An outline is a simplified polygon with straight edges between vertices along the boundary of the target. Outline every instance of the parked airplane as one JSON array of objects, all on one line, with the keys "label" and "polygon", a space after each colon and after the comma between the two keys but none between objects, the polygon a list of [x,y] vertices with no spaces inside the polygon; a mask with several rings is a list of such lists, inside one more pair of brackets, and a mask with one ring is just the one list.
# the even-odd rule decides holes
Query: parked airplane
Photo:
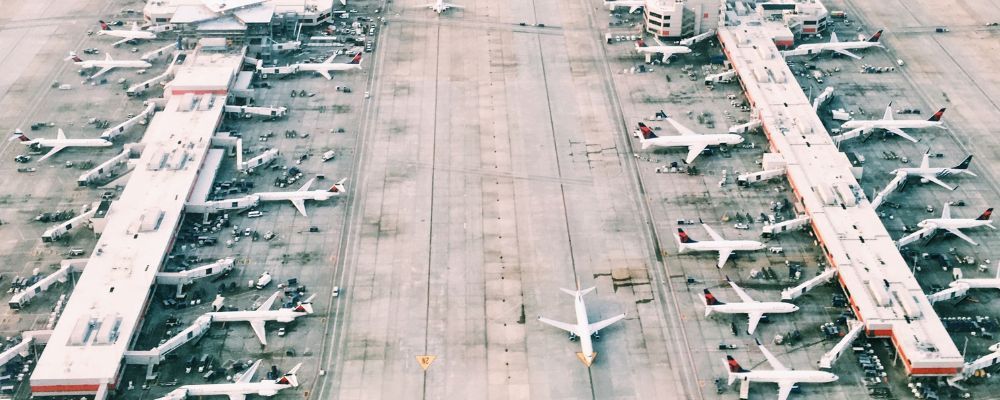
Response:
[{"label": "parked airplane", "polygon": [[901,239],[898,242],[900,246],[910,243],[920,238],[928,237],[936,233],[939,229],[943,229],[956,236],[978,247],[978,243],[960,231],[960,229],[972,228],[986,226],[996,229],[991,220],[991,215],[994,208],[989,208],[985,212],[975,219],[961,218],[951,218],[950,213],[950,203],[946,202],[943,207],[941,217],[933,219],[926,219],[916,224],[920,229]]},{"label": "parked airplane", "polygon": [[354,56],[352,60],[346,63],[334,63],[330,62],[336,57],[336,54],[332,55],[321,63],[303,63],[297,64],[298,70],[303,71],[311,71],[319,73],[328,80],[333,79],[329,72],[335,71],[361,70],[362,53],[359,52]]},{"label": "parked airplane", "polygon": [[106,73],[115,68],[140,68],[144,69],[152,66],[149,62],[141,60],[113,60],[110,54],[107,52],[105,60],[82,60],[76,53],[71,51],[65,60],[72,60],[74,64],[84,69],[101,68],[98,72],[88,78],[93,79]]},{"label": "parked airplane", "polygon": [[794,49],[781,52],[783,56],[812,55],[825,51],[829,51],[848,56],[858,60],[862,57],[848,50],[863,49],[875,47],[885,48],[879,41],[883,30],[879,30],[867,40],[861,41],[840,42],[835,32],[831,34],[831,39],[829,43],[806,44],[798,46]]},{"label": "parked airplane", "polygon": [[689,53],[692,51],[689,47],[683,46],[677,46],[665,45],[654,37],[654,40],[659,44],[655,46],[651,46],[645,43],[645,41],[640,37],[636,42],[636,52],[643,54],[662,54],[662,61],[667,63],[670,57],[676,54],[684,54]]},{"label": "parked airplane", "polygon": [[767,313],[791,313],[796,311],[800,308],[793,304],[785,302],[758,302],[751,298],[743,289],[739,287],[726,276],[726,280],[737,294],[741,298],[742,302],[734,303],[725,303],[716,299],[714,295],[707,289],[703,289],[706,308],[705,313],[706,318],[714,312],[728,314],[747,314],[749,319],[748,334],[753,334],[761,318]]},{"label": "parked airplane", "polygon": [[265,330],[265,323],[268,321],[274,321],[284,323],[292,322],[299,317],[312,314],[313,310],[311,302],[315,295],[311,296],[304,301],[298,303],[298,305],[292,308],[283,308],[275,310],[270,310],[281,291],[275,293],[259,307],[255,310],[249,311],[220,311],[206,313],[211,317],[213,322],[229,322],[244,321],[249,322],[253,331],[262,345],[267,345]]},{"label": "parked airplane", "polygon": [[446,3],[442,0],[436,0],[435,3],[426,4],[420,7],[428,8],[439,14],[441,14],[449,9],[454,8],[459,9],[463,9],[464,7],[456,4],[450,3]]},{"label": "parked airplane", "polygon": [[38,149],[47,147],[51,150],[37,160],[43,161],[62,150],[69,147],[108,147],[114,144],[107,140],[98,138],[86,139],[68,139],[61,128],[57,130],[57,139],[29,139],[20,129],[16,129],[9,141],[20,140],[22,144],[26,145],[34,149]]},{"label": "parked airplane", "polygon": [[993,278],[959,278],[949,283],[949,287],[953,287],[963,285],[968,288],[973,289],[1000,289],[1000,262],[998,262],[996,274]]},{"label": "parked airplane", "polygon": [[929,168],[929,157],[930,153],[929,149],[923,156],[920,166],[916,168],[900,168],[892,171],[891,173],[897,176],[901,174],[908,177],[919,177],[922,183],[932,182],[949,190],[957,189],[948,185],[938,178],[948,176],[955,174],[966,174],[975,177],[976,174],[968,170],[970,164],[973,157],[972,155],[967,156],[960,164],[951,168],[943,167]]},{"label": "parked airplane", "polygon": [[682,228],[677,228],[677,238],[679,245],[679,251],[682,253],[687,250],[696,251],[717,251],[719,255],[717,267],[722,268],[730,256],[735,251],[754,251],[763,249],[766,246],[761,242],[749,240],[725,240],[706,224],[701,224],[712,238],[712,241],[697,241],[690,238]]},{"label": "parked airplane", "polygon": [[122,43],[132,40],[149,40],[156,39],[156,32],[146,31],[140,29],[137,22],[133,22],[132,29],[130,30],[112,30],[104,20],[99,21],[101,28],[97,35],[118,37],[122,39],[112,44],[116,47]]},{"label": "parked airplane", "polygon": [[577,320],[576,324],[565,323],[538,316],[539,321],[569,332],[571,341],[579,338],[581,344],[582,352],[576,354],[587,367],[591,366],[598,353],[593,350],[592,339],[600,339],[599,331],[604,328],[624,318],[626,314],[620,314],[610,318],[594,323],[589,323],[586,307],[582,297],[596,288],[594,287],[581,290],[578,281],[577,290],[561,289],[564,292],[573,296]]},{"label": "parked airplane", "polygon": [[183,385],[157,400],[183,400],[189,397],[212,396],[228,396],[230,400],[245,400],[248,395],[255,395],[265,397],[275,396],[279,391],[298,386],[297,373],[302,364],[298,364],[281,377],[274,380],[264,380],[254,383],[250,382],[261,364],[262,360],[258,360],[232,383]]},{"label": "parked airplane", "polygon": [[272,192],[255,193],[261,201],[272,201],[289,200],[295,207],[302,216],[308,216],[305,207],[305,200],[323,201],[346,192],[344,184],[346,178],[339,181],[328,189],[324,190],[308,190],[315,180],[315,178],[308,180],[301,188],[296,191]]},{"label": "parked airplane", "polygon": [[613,1],[605,0],[604,4],[608,7],[610,11],[614,11],[618,7],[629,7],[629,13],[633,13],[639,9],[645,7],[646,0],[621,0]]},{"label": "parked airplane", "polygon": [[829,383],[837,380],[838,376],[829,372],[813,370],[793,370],[786,367],[756,339],[759,348],[773,369],[766,371],[744,369],[732,356],[727,355],[724,364],[728,371],[728,381],[730,385],[738,378],[741,383],[741,393],[747,393],[750,388],[746,387],[752,382],[761,382],[776,383],[778,387],[778,400],[786,400],[794,387],[798,383]]},{"label": "parked airplane", "polygon": [[678,130],[681,136],[657,136],[652,129],[640,121],[638,125],[640,142],[643,150],[651,146],[660,147],[688,147],[688,153],[685,159],[686,163],[690,164],[710,145],[719,145],[723,144],[732,145],[738,144],[744,141],[743,137],[735,134],[698,134],[683,126],[671,118],[667,117],[666,120]]},{"label": "parked airplane", "polygon": [[919,129],[933,127],[937,127],[944,128],[941,120],[942,116],[946,109],[942,108],[931,116],[928,120],[894,120],[891,104],[891,101],[885,111],[883,118],[879,120],[850,120],[841,125],[840,130],[860,129],[864,132],[870,131],[874,129],[879,129],[888,131],[904,138],[912,142],[919,141],[903,131],[904,128]]}]

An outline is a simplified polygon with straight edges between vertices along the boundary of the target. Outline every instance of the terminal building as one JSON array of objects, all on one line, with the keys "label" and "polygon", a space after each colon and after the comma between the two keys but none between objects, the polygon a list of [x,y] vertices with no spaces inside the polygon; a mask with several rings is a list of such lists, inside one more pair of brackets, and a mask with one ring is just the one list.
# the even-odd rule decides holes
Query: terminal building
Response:
[{"label": "terminal building", "polygon": [[[963,369],[964,360],[864,192],[852,171],[852,164],[832,140],[777,48],[775,32],[784,32],[788,8],[777,14],[771,6],[777,2],[757,3],[756,9],[749,10],[738,2],[728,4],[722,11],[718,37],[725,54],[735,70],[744,91],[770,143],[770,158],[781,158],[788,181],[796,197],[796,206],[808,216],[812,229],[829,264],[836,270],[839,282],[849,297],[851,308],[862,323],[868,336],[890,339],[908,374],[915,376],[953,376]],[[801,3],[788,1],[780,4],[793,4],[798,8]]]},{"label": "terminal building", "polygon": [[132,176],[117,201],[112,202],[95,226],[100,237],[30,378],[31,391],[34,396],[94,396],[100,400],[120,386],[125,364],[125,355],[133,345],[144,322],[144,315],[152,298],[156,277],[171,249],[184,215],[184,209],[199,180],[214,176],[218,163],[213,161],[222,150],[213,149],[213,137],[222,120],[230,86],[235,84],[246,50],[211,52],[199,47],[189,53],[164,93],[163,109],[152,118],[139,145],[143,149]]},{"label": "terminal building", "polygon": [[144,6],[143,13],[146,22],[155,25],[171,25],[175,31],[184,36],[211,37],[224,37],[239,43],[254,45],[266,44],[267,39],[277,34],[294,35],[297,25],[308,26],[316,26],[330,21],[333,14],[333,1],[306,0],[151,0]]}]

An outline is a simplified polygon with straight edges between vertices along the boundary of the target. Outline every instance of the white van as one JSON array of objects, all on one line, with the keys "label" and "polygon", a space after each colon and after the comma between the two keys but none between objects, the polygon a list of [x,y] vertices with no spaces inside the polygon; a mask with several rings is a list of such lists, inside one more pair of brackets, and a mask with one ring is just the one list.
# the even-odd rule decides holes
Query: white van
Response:
[{"label": "white van", "polygon": [[263,216],[263,212],[259,211],[250,211],[247,215],[247,217],[251,218],[255,218]]}]

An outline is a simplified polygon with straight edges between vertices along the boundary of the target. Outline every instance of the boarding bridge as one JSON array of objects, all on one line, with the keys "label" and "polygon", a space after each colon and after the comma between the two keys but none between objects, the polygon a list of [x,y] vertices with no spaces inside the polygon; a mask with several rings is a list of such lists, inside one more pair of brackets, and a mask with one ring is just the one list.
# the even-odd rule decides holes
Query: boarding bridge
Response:
[{"label": "boarding bridge", "polygon": [[815,277],[809,279],[795,287],[782,290],[781,297],[783,301],[790,301],[802,296],[809,291],[832,280],[836,274],[836,270],[832,268],[828,268]]},{"label": "boarding bridge", "polygon": [[839,146],[841,142],[851,139],[856,138],[866,133],[866,130],[863,128],[856,128],[836,136],[832,136],[831,139],[833,143]]},{"label": "boarding bridge", "polygon": [[283,117],[287,115],[288,108],[284,107],[268,107],[248,106],[226,105],[223,110],[228,113],[235,113],[241,115],[256,115],[272,117]]},{"label": "boarding bridge", "polygon": [[897,173],[894,178],[894,179],[889,182],[883,190],[876,195],[872,202],[873,208],[877,209],[885,202],[885,197],[901,187],[907,178],[907,173]]},{"label": "boarding bridge", "polygon": [[819,107],[829,101],[832,97],[834,91],[834,87],[826,87],[822,93],[814,99],[812,104],[814,110],[818,110]]},{"label": "boarding bridge", "polygon": [[153,368],[165,359],[166,355],[181,346],[191,341],[198,339],[210,328],[212,321],[212,317],[206,314],[199,317],[189,326],[180,332],[153,349],[141,351],[126,351],[124,357],[126,364],[139,365],[147,365],[147,379],[151,379],[155,376],[152,373]]},{"label": "boarding bridge", "polygon": [[896,242],[897,248],[901,248],[919,240],[930,237],[936,233],[937,229],[933,227],[926,227],[918,230],[900,239]]},{"label": "boarding bridge", "polygon": [[237,155],[237,165],[239,170],[242,172],[248,172],[260,166],[268,163],[275,159],[279,154],[278,149],[269,149],[263,153],[242,163],[242,154]]},{"label": "boarding bridge", "polygon": [[1000,346],[994,345],[988,349],[992,352],[969,363],[965,363],[961,371],[957,374],[947,379],[949,385],[964,389],[957,383],[963,380],[974,375],[976,371],[995,365],[1000,363]]},{"label": "boarding bridge", "polygon": [[234,258],[228,257],[209,264],[188,270],[176,272],[159,272],[156,276],[156,283],[160,285],[176,285],[177,290],[176,297],[180,298],[184,297],[183,292],[183,287],[194,282],[195,280],[223,273],[232,270],[235,260]]},{"label": "boarding bridge", "polygon": [[750,173],[745,173],[737,175],[737,181],[741,184],[746,185],[779,177],[783,177],[785,174],[785,168],[768,170],[767,170]]},{"label": "boarding bridge", "polygon": [[68,260],[62,260],[60,268],[51,274],[41,279],[36,283],[13,295],[9,302],[10,309],[20,309],[24,306],[30,303],[31,299],[36,296],[47,290],[54,284],[58,282],[66,282],[70,273],[75,272],[81,272],[85,267],[88,259],[72,259]]},{"label": "boarding bridge", "polygon": [[792,230],[802,229],[809,224],[810,219],[808,215],[802,215],[793,219],[774,224],[765,224],[762,229],[762,234],[766,236],[786,232]]},{"label": "boarding bridge", "polygon": [[690,46],[708,39],[715,36],[716,32],[713,28],[707,31],[698,35],[693,36],[689,38],[681,40],[679,43],[682,46]]},{"label": "boarding bridge", "polygon": [[728,83],[733,81],[736,77],[736,70],[729,70],[724,72],[708,75],[704,79],[705,84]]},{"label": "boarding bridge", "polygon": [[820,369],[831,369],[835,363],[843,353],[860,334],[864,328],[864,324],[862,322],[855,320],[851,320],[847,322],[850,329],[846,335],[829,351],[822,356],[818,364]]},{"label": "boarding bridge", "polygon": [[117,125],[106,130],[101,134],[101,138],[108,140],[112,140],[124,133],[128,129],[144,120],[147,117],[151,117],[156,108],[156,104],[152,102],[148,102],[145,109],[143,111],[129,119]]},{"label": "boarding bridge", "polygon": [[971,287],[966,284],[954,284],[954,281],[951,287],[927,296],[928,301],[932,303],[932,304],[937,302],[954,299],[965,296]]},{"label": "boarding bridge", "polygon": [[147,90],[154,85],[158,84],[165,81],[172,76],[177,60],[181,53],[177,51],[174,56],[169,65],[163,73],[148,80],[136,84],[130,87],[126,90],[126,94],[131,97],[144,93]]},{"label": "boarding bridge", "polygon": [[762,124],[760,120],[755,119],[743,124],[737,125],[729,128],[728,132],[734,134],[743,134],[760,128]]},{"label": "boarding bridge", "polygon": [[119,154],[109,159],[90,170],[82,174],[78,177],[77,184],[81,187],[112,179],[116,175],[123,169],[122,175],[129,172],[134,169],[135,163],[131,161],[131,156],[134,150],[141,154],[142,145],[134,143],[129,143],[124,146],[124,150]]},{"label": "boarding bridge", "polygon": [[98,209],[99,203],[94,203],[88,211],[84,212],[77,216],[52,227],[44,232],[41,237],[43,242],[52,242],[57,240],[74,228],[85,224],[87,220],[95,215]]},{"label": "boarding bridge", "polygon": [[177,43],[176,41],[172,43],[155,50],[148,52],[144,54],[140,57],[142,60],[149,61],[156,58],[173,51],[177,47]]},{"label": "boarding bridge", "polygon": [[52,332],[51,330],[40,330],[38,331],[26,331],[22,333],[22,340],[17,344],[0,353],[0,366],[5,365],[17,356],[26,357],[29,355],[29,349],[32,344],[46,344],[51,336]]}]

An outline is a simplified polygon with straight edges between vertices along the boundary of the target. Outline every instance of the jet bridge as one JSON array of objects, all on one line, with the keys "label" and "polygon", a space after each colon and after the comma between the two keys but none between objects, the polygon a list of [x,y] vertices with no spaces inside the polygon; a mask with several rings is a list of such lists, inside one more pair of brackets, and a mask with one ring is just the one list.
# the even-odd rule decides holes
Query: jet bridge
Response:
[{"label": "jet bridge", "polygon": [[952,386],[964,389],[957,383],[974,375],[977,371],[1000,363],[1000,343],[999,343],[989,347],[990,353],[975,360],[964,364],[961,371],[947,380],[948,384]]},{"label": "jet bridge", "polygon": [[242,172],[246,172],[268,163],[275,159],[279,154],[278,149],[269,149],[261,154],[244,162],[242,160],[242,152],[238,152],[237,159],[237,167]]},{"label": "jet bridge", "polygon": [[136,84],[130,87],[126,90],[126,94],[131,97],[142,94],[153,85],[163,82],[173,75],[174,69],[181,54],[185,54],[186,53],[176,52],[169,65],[163,73],[148,80]]},{"label": "jet bridge", "polygon": [[885,202],[885,197],[901,187],[905,182],[907,178],[907,173],[897,173],[893,179],[889,182],[883,190],[876,195],[872,202],[872,207],[877,209]]},{"label": "jet bridge", "polygon": [[98,165],[92,169],[80,175],[77,181],[78,186],[82,187],[91,184],[97,184],[98,182],[110,180],[116,176],[123,169],[120,175],[124,175],[133,170],[135,166],[135,162],[130,162],[132,151],[136,149],[141,153],[142,146],[132,143],[124,145],[124,150],[119,154]]},{"label": "jet bridge", "polygon": [[829,282],[836,274],[836,269],[828,268],[818,275],[806,281],[795,287],[786,289],[781,292],[781,297],[783,301],[793,300],[801,296],[818,286]]},{"label": "jet bridge", "polygon": [[178,46],[176,41],[162,47],[143,54],[140,58],[145,61],[149,61],[153,59],[157,58],[172,51]]},{"label": "jet bridge", "polygon": [[69,274],[73,272],[81,272],[86,266],[88,259],[72,259],[60,261],[61,266],[58,270],[36,282],[36,283],[13,295],[9,302],[10,309],[20,309],[24,306],[30,303],[31,299],[45,291],[57,282],[66,282]]},{"label": "jet bridge", "polygon": [[89,210],[84,212],[77,216],[54,226],[44,232],[41,237],[43,241],[47,243],[57,240],[74,228],[85,224],[87,220],[94,216],[98,210],[99,203],[93,203]]},{"label": "jet bridge", "polygon": [[183,297],[183,287],[194,282],[195,280],[216,275],[232,270],[234,265],[235,259],[231,257],[228,257],[209,264],[188,270],[176,272],[160,272],[156,274],[156,283],[160,285],[176,285],[177,290],[176,297],[180,298]]},{"label": "jet bridge", "polygon": [[859,336],[865,326],[862,322],[855,320],[851,320],[847,322],[850,328],[849,332],[829,351],[822,356],[818,364],[820,369],[831,369],[835,363],[851,343]]},{"label": "jet bridge", "polygon": [[808,226],[810,219],[809,215],[802,215],[793,219],[774,224],[767,224],[762,227],[762,235],[772,235],[789,231],[789,230],[798,229]]},{"label": "jet bridge", "polygon": [[284,107],[270,107],[248,106],[226,105],[223,110],[228,113],[235,113],[241,115],[257,115],[271,117],[283,117],[287,115],[288,108]]},{"label": "jet bridge", "polygon": [[200,338],[211,327],[212,319],[210,315],[206,314],[200,316],[189,326],[155,348],[149,350],[137,351],[126,351],[124,354],[125,363],[135,365],[147,365],[147,379],[151,379],[156,376],[152,374],[153,368],[165,359],[166,355],[181,346],[189,342]]},{"label": "jet bridge", "polygon": [[0,366],[5,365],[17,356],[26,357],[29,355],[28,350],[32,344],[46,344],[52,333],[52,330],[40,330],[36,331],[26,331],[22,333],[22,340],[17,344],[0,353]]},{"label": "jet bridge", "polygon": [[147,117],[152,115],[156,108],[156,104],[153,102],[147,102],[146,107],[142,112],[117,125],[106,130],[101,134],[101,138],[108,140],[112,140],[124,133],[124,131],[141,122]]}]

